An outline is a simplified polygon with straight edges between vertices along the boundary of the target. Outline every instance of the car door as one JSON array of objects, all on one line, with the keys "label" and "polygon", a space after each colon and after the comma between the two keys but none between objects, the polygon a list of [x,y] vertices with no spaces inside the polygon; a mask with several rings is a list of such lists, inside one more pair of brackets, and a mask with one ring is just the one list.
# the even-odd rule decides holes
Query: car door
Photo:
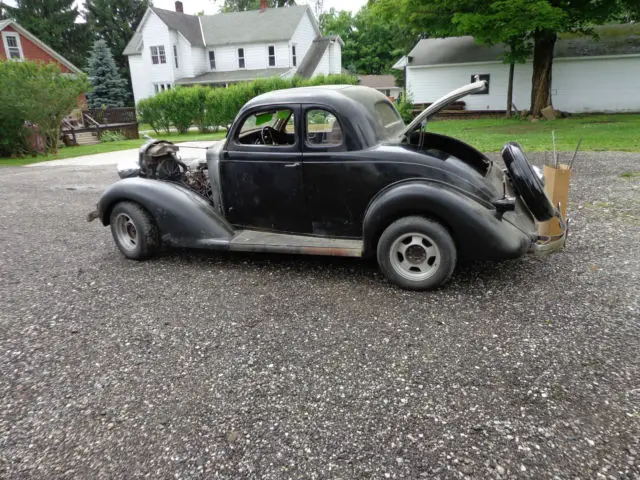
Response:
[{"label": "car door", "polygon": [[[300,122],[299,105],[279,105],[250,109],[233,127],[220,163],[220,169],[225,215],[229,222],[238,227],[293,233],[311,233],[311,224],[304,191],[301,160]],[[269,141],[268,128],[281,126],[280,122],[287,122],[280,136],[271,135],[275,144],[264,144],[263,139]]]},{"label": "car door", "polygon": [[335,111],[326,106],[304,105],[301,117],[304,130],[303,159],[303,168],[306,194],[309,207],[313,234],[334,237],[360,237],[362,230],[361,219],[368,200],[363,183],[369,183],[369,175],[367,171],[367,162],[350,149],[348,130]]}]

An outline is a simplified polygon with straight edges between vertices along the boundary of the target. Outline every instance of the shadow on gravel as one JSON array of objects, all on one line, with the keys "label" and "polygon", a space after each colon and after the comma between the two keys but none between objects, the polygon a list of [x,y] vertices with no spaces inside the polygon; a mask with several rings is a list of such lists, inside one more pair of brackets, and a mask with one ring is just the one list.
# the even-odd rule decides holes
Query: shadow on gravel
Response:
[{"label": "shadow on gravel", "polygon": [[[200,270],[206,270],[212,267],[235,269],[241,268],[258,269],[269,268],[270,272],[276,275],[305,275],[313,276],[320,270],[330,274],[333,279],[357,282],[368,280],[373,280],[383,285],[390,285],[384,279],[374,258],[358,258],[262,253],[173,249],[164,251],[156,261],[163,261],[178,266],[183,266]],[[480,287],[486,282],[508,285],[515,276],[529,275],[533,273],[531,269],[538,270],[540,266],[531,263],[524,258],[502,261],[459,261],[451,281],[441,289]]]}]

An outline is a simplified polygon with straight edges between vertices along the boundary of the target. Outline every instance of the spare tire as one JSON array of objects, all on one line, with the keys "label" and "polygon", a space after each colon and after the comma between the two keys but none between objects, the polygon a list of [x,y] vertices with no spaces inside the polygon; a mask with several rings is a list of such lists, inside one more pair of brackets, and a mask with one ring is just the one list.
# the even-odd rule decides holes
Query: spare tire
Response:
[{"label": "spare tire", "polygon": [[555,209],[544,190],[544,186],[541,180],[535,172],[525,155],[520,145],[516,142],[509,142],[503,148],[501,153],[509,174],[516,193],[520,196],[535,218],[541,222],[549,220],[555,216]]}]

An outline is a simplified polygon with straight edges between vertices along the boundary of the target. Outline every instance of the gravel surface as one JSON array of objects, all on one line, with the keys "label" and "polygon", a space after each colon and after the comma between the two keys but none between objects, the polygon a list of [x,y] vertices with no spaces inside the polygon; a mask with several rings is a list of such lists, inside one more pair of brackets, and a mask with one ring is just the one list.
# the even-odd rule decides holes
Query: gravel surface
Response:
[{"label": "gravel surface", "polygon": [[432,293],[411,293],[389,286],[372,262],[344,259],[170,251],[157,260],[140,263],[125,260],[116,249],[108,229],[84,219],[104,188],[117,179],[113,167],[3,168],[0,177],[0,479],[105,478],[345,479],[496,478],[640,478],[640,177],[622,178],[620,173],[640,170],[640,154],[595,153],[581,155],[573,178],[570,209],[573,223],[567,249],[547,259],[528,257],[504,263],[461,264],[447,287]]}]

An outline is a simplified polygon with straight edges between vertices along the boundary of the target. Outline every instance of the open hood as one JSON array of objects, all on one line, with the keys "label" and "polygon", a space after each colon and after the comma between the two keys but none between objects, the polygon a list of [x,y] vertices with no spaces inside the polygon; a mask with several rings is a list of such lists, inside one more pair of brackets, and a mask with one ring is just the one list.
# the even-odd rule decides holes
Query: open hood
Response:
[{"label": "open hood", "polygon": [[487,82],[483,80],[471,83],[455,90],[437,100],[418,115],[403,131],[401,136],[405,136],[420,126],[423,121],[428,119],[432,116],[458,100],[470,94],[483,92],[487,87]]}]

